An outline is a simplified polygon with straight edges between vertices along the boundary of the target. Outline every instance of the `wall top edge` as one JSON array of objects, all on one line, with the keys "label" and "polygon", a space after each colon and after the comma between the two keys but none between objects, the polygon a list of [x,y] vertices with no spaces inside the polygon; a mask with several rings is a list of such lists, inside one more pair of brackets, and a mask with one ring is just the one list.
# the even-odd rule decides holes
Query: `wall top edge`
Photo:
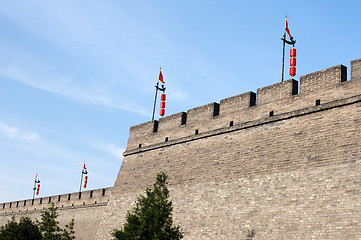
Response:
[{"label": "wall top edge", "polygon": [[[34,202],[36,200],[42,199],[46,199],[52,197],[50,198],[61,196],[68,196],[69,194],[74,195],[76,195],[80,193],[78,192],[73,192],[71,193],[66,193],[55,195],[39,197],[38,198],[34,198]],[[90,194],[91,191],[93,191],[93,193],[98,192],[100,192],[104,190],[104,189],[107,190],[112,189],[112,187],[105,187],[107,188],[93,189],[94,190],[81,191],[82,195],[89,194]],[[6,202],[1,202],[0,205],[4,204],[20,202],[28,201],[32,201],[32,198],[28,199],[25,199],[12,201]]]},{"label": "wall top edge", "polygon": [[[292,85],[297,85],[300,80],[300,87],[302,87],[302,84],[305,80],[314,76],[322,75],[324,73],[333,72],[337,72],[341,69],[347,68],[341,64],[335,66],[325,69],[304,75],[300,76],[299,81],[296,80],[292,78],[290,79],[263,87],[257,89],[257,95],[252,91],[250,91],[233,96],[226,98],[222,99],[219,103],[215,102],[212,102],[204,105],[189,109],[189,110],[173,114],[159,119],[159,121],[163,122],[170,119],[177,118],[183,114],[187,114],[195,112],[199,109],[199,110],[208,108],[215,104],[226,104],[234,99],[241,98],[239,97],[250,95],[255,95],[254,97],[258,99],[258,95],[261,95],[269,89],[277,89],[280,87],[284,87]],[[130,128],[131,132],[135,130],[140,130],[144,127],[152,126],[157,120],[152,121],[148,121],[137,125],[135,125]],[[354,64],[358,62],[361,62],[361,58],[351,61],[351,64]],[[258,100],[255,103],[255,105],[258,105]]]},{"label": "wall top edge", "polygon": [[270,123],[300,116],[317,112],[323,111],[334,108],[361,102],[361,94],[352,97],[346,98],[325,103],[321,105],[313,106],[285,113],[277,114],[271,117],[259,119],[252,121],[240,123],[235,125],[231,127],[224,127],[206,132],[201,133],[197,135],[194,135],[183,137],[166,142],[158,143],[140,148],[126,150],[122,155],[125,156],[136,154],[160,148],[162,148],[191,141],[204,138],[213,136],[225,133],[237,131]]}]

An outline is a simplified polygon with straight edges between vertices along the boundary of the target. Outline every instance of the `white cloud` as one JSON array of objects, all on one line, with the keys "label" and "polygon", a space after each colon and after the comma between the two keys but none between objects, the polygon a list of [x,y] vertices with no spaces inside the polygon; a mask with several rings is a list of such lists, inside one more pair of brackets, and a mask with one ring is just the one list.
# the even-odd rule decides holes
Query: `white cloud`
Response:
[{"label": "white cloud", "polygon": [[75,82],[68,77],[63,76],[57,77],[53,77],[51,81],[47,80],[41,80],[42,76],[38,75],[36,76],[28,72],[25,72],[25,68],[9,67],[5,69],[0,69],[0,74],[4,77],[8,79],[22,83],[34,88],[53,93],[65,96],[72,99],[87,103],[109,107],[114,108],[121,110],[135,113],[144,116],[148,116],[149,114],[143,107],[136,106],[129,101],[125,100],[117,99],[113,97],[108,95],[104,89],[103,93],[99,93],[102,91],[98,88],[86,87],[85,86],[79,87],[75,86]]},{"label": "white cloud", "polygon": [[37,133],[30,130],[25,130],[21,129],[21,131],[18,127],[14,126],[11,126],[7,124],[0,122],[0,133],[1,133],[6,136],[13,139],[28,140],[30,141],[39,139],[39,137]]},{"label": "white cloud", "polygon": [[122,159],[123,159],[123,154],[125,150],[124,148],[111,143],[101,143],[97,142],[99,143],[93,143],[87,144],[91,147],[97,150],[103,151],[108,153],[117,158]]},{"label": "white cloud", "polygon": [[[145,80],[150,77],[144,73],[144,63],[139,60],[139,52],[144,53],[149,47],[146,40],[144,31],[150,29],[141,29],[137,19],[127,13],[118,4],[110,3],[86,3],[67,1],[52,3],[41,1],[36,1],[30,4],[26,3],[15,7],[9,2],[0,9],[0,15],[7,18],[15,27],[23,30],[32,43],[31,47],[21,43],[10,43],[6,42],[0,43],[0,52],[4,52],[6,61],[0,61],[0,73],[3,77],[25,84],[34,88],[64,96],[71,99],[98,106],[104,106],[138,114],[144,116],[150,116],[150,112],[143,107],[144,101],[135,102],[133,96],[141,91]],[[132,35],[131,39],[124,37],[126,33]],[[117,25],[111,25],[115,22],[128,23]],[[135,40],[144,42],[135,44]],[[75,63],[70,65],[69,62]]]},{"label": "white cloud", "polygon": [[118,147],[113,144],[108,144],[105,149],[111,154],[116,157],[122,159],[123,159],[123,154],[125,150],[124,148]]}]

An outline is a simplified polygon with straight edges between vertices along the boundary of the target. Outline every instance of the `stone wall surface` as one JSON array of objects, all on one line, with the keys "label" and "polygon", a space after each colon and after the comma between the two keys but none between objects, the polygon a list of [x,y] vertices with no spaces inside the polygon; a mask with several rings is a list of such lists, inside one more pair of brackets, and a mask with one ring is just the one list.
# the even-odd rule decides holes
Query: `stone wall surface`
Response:
[{"label": "stone wall surface", "polygon": [[[113,228],[120,228],[124,222],[127,211],[131,209],[137,197],[144,192],[145,188],[153,183],[157,172],[166,171],[169,177],[169,189],[174,208],[174,221],[184,229],[184,239],[247,239],[246,235],[253,230],[255,234],[252,239],[361,239],[361,97],[361,58],[351,62],[351,79],[347,81],[347,68],[341,65],[303,76],[299,80],[290,80],[259,89],[257,93],[249,92],[208,104],[152,122],[148,122],[131,128],[122,166],[115,183],[103,205],[92,208],[77,210],[81,216],[95,212],[92,234],[85,239],[110,239]],[[11,216],[0,209],[0,219]],[[63,217],[68,219],[73,212],[70,208]]]},{"label": "stone wall surface", "polygon": [[31,199],[0,204],[0,227],[8,221],[14,216],[17,219],[24,216],[28,216],[34,219],[41,220],[41,212],[50,207],[53,202],[58,208],[58,212],[59,216],[58,219],[62,228],[74,218],[75,222],[74,228],[77,239],[97,239],[96,236],[99,226],[101,220],[110,195],[110,188],[100,189],[82,192],[79,199],[79,193],[73,193],[53,196],[34,199],[33,203]]},{"label": "stone wall surface", "polygon": [[[132,204],[135,195],[139,194],[138,189],[143,189],[153,182],[157,171],[165,170],[169,174],[170,192],[174,205],[175,222],[183,227],[186,239],[244,239],[248,230],[254,230],[256,234],[255,239],[361,239],[361,226],[358,221],[361,211],[360,191],[361,177],[361,150],[360,145],[361,129],[360,125],[361,105],[359,101],[353,104],[342,106],[228,133],[216,135],[149,151],[127,155],[123,166],[112,192],[117,200],[111,207],[112,216],[106,215],[107,224],[102,226],[99,234],[104,234],[114,227],[120,227],[123,221],[119,221]],[[105,240],[110,236],[101,235]],[[123,200],[117,197],[123,195]]]}]

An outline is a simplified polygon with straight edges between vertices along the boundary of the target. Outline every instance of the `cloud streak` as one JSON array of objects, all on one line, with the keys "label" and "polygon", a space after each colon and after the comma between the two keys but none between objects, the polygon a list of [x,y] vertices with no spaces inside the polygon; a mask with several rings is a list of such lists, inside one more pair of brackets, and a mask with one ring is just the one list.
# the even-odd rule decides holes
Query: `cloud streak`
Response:
[{"label": "cloud streak", "polygon": [[[153,82],[149,82],[150,77],[156,79],[156,74],[152,75],[155,62],[163,62],[171,56],[180,54],[174,48],[173,42],[166,33],[148,26],[137,17],[125,11],[122,5],[112,3],[94,4],[86,4],[86,8],[82,3],[65,0],[66,4],[37,2],[13,8],[9,2],[0,13],[24,33],[24,37],[32,39],[32,47],[3,43],[3,49],[10,60],[2,63],[0,69],[0,74],[5,78],[25,84],[31,87],[66,97],[70,99],[97,106],[103,106],[136,114],[142,116],[150,117],[151,112],[146,104],[153,98]],[[182,89],[182,85],[173,87],[169,81],[168,92],[174,101],[183,102],[190,98]],[[124,23],[128,24],[111,25],[113,22]],[[31,16],[35,13],[39,13],[35,19]],[[133,98],[136,95],[148,97]],[[103,83],[104,84],[95,86],[91,84]],[[67,65],[71,62],[77,65]],[[68,35],[73,36],[70,41]],[[141,7],[147,8],[147,4]],[[98,11],[100,15],[93,13]],[[154,51],[150,46],[155,47]]]},{"label": "cloud streak", "polygon": [[117,158],[122,159],[123,159],[123,154],[125,150],[124,148],[118,147],[113,144],[108,144],[105,149],[108,152]]},{"label": "cloud streak", "polygon": [[19,82],[31,87],[34,88],[64,96],[74,100],[99,106],[104,106],[121,110],[135,113],[144,116],[149,116],[149,113],[142,107],[131,104],[127,101],[116,99],[110,96],[107,96],[107,93],[103,94],[99,94],[99,89],[95,89],[83,87],[79,87],[75,86],[74,82],[71,78],[62,76],[52,78],[52,81],[46,81],[38,80],[42,78],[41,76],[31,76],[31,73],[26,73],[24,68],[10,67],[6,69],[1,69],[1,76],[7,79]]},{"label": "cloud streak", "polygon": [[89,146],[97,150],[106,152],[119,159],[123,159],[123,154],[125,150],[123,147],[120,147],[114,144],[110,143],[90,143]]},{"label": "cloud streak", "polygon": [[1,133],[9,138],[21,140],[25,140],[29,141],[38,140],[39,138],[38,134],[35,132],[28,130],[19,129],[19,127],[13,126],[11,126],[2,122],[0,122],[0,133]]}]

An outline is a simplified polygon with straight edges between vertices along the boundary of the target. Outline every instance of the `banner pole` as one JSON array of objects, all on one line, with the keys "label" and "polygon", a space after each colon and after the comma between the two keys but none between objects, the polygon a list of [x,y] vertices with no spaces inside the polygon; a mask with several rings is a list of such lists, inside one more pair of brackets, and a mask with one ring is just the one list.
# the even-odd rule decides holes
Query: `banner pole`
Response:
[{"label": "banner pole", "polygon": [[152,121],[154,121],[155,110],[156,106],[157,94],[159,85],[159,81],[157,81],[157,85],[155,86],[156,90],[154,102],[153,112],[152,117]]},{"label": "banner pole", "polygon": [[284,65],[285,51],[285,43],[286,33],[284,33],[283,37],[282,41],[283,39],[283,50],[282,65],[282,81],[281,79],[282,83],[284,80]]}]

